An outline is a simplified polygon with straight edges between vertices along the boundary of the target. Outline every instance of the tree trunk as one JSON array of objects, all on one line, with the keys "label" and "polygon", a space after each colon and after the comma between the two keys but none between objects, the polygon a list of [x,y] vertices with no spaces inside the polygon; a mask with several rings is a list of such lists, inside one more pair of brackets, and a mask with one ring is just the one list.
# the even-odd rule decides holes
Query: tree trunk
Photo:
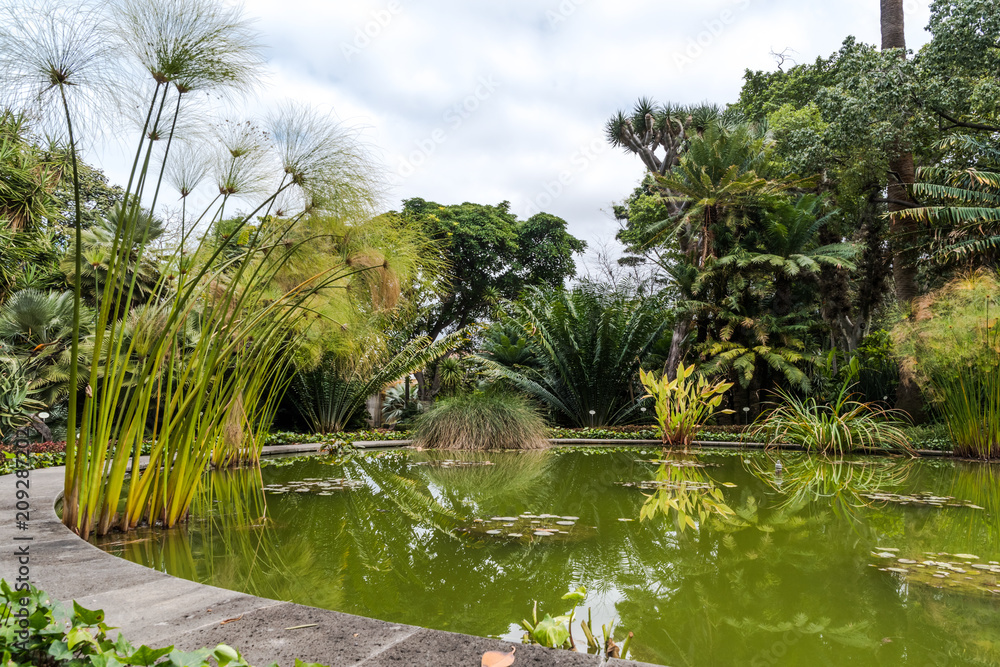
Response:
[{"label": "tree trunk", "polygon": [[[912,249],[914,241],[913,234],[916,229],[915,222],[902,220],[891,214],[908,208],[907,203],[914,203],[908,188],[915,180],[915,170],[912,152],[901,148],[897,154],[889,156],[890,170],[888,177],[887,197],[890,201],[888,208],[890,215],[890,231],[893,259],[893,275],[897,301],[905,310],[917,295],[916,276],[916,254]],[[905,41],[903,0],[881,0],[881,24],[882,50],[900,49],[900,58],[905,58]]]},{"label": "tree trunk", "polygon": [[[908,310],[913,299],[917,296],[916,273],[916,254],[913,248],[916,225],[912,220],[905,221],[892,214],[908,207],[903,202],[912,202],[908,186],[914,182],[915,172],[912,152],[902,149],[890,158],[887,194],[890,217],[890,236],[892,252],[892,270],[897,301],[904,310]],[[882,50],[900,49],[900,57],[905,58],[905,41],[903,0],[881,0],[881,24]],[[914,423],[920,423],[924,418],[919,387],[909,378],[904,376],[901,369],[896,408],[909,414]]]},{"label": "tree trunk", "polygon": [[672,335],[670,347],[665,365],[664,371],[668,379],[673,381],[676,377],[678,367],[681,362],[683,340],[686,338],[691,322],[690,318],[684,317],[679,317],[675,323]]}]

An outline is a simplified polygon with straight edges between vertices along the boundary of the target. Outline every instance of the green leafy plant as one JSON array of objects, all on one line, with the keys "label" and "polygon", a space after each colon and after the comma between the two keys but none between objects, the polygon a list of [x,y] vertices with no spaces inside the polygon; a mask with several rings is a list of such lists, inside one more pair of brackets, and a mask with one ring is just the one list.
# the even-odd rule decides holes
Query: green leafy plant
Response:
[{"label": "green leafy plant", "polygon": [[[108,636],[113,628],[106,624],[103,610],[88,610],[74,601],[71,610],[33,586],[26,590],[15,590],[4,580],[0,580],[0,601],[2,605],[0,631],[0,663],[7,667],[110,667],[126,665],[161,665],[175,667],[251,667],[238,651],[223,643],[214,648],[183,652],[172,647],[154,648],[144,645],[136,648],[119,633],[115,640]],[[316,663],[307,663],[297,659],[294,667],[324,667]],[[278,667],[276,662],[269,667]]]},{"label": "green leafy plant", "polygon": [[[551,648],[561,648],[571,650],[578,650],[572,634],[572,626],[575,616],[576,607],[586,599],[586,587],[581,585],[560,598],[573,604],[572,608],[564,614],[553,617],[547,613],[540,621],[538,617],[538,601],[534,602],[532,620],[522,619],[521,624],[526,631],[522,642],[537,644]],[[588,650],[595,653],[601,652],[605,658],[618,658],[627,659],[632,634],[631,632],[620,648],[613,639],[614,621],[609,624],[602,625],[603,644],[598,642],[592,630],[592,617],[588,608],[588,619],[581,621],[581,627],[586,638]]]},{"label": "green leafy plant", "polygon": [[[640,405],[636,398],[637,373],[654,344],[662,337],[667,325],[658,299],[642,297],[633,290],[584,282],[570,290],[530,290],[521,301],[509,305],[511,313],[495,336],[488,334],[482,355],[487,370],[550,408],[560,419],[581,427],[598,427],[632,422],[640,413]],[[511,341],[523,341],[530,355],[529,359],[510,355]]]},{"label": "green leafy plant", "polygon": [[900,412],[880,407],[876,404],[855,400],[850,392],[851,385],[846,383],[831,403],[821,404],[814,398],[801,398],[780,390],[775,393],[781,403],[763,414],[751,432],[753,436],[770,443],[787,443],[798,444],[810,451],[839,455],[861,449],[890,450],[912,452],[912,447],[903,429],[905,424]]},{"label": "green leafy plant", "polygon": [[459,395],[439,401],[434,407],[417,418],[413,433],[413,445],[424,448],[461,449],[533,449],[546,447],[545,426],[537,411],[526,398],[517,395],[490,391]]},{"label": "green leafy plant", "polygon": [[732,410],[717,410],[726,393],[734,384],[727,382],[710,382],[701,374],[693,381],[694,365],[686,367],[680,363],[673,381],[666,374],[658,377],[652,372],[640,371],[640,380],[648,392],[647,396],[653,398],[657,423],[664,446],[682,447],[686,451],[701,426],[715,414],[732,414]]},{"label": "green leafy plant", "polygon": [[0,357],[0,438],[32,423],[31,415],[45,408],[44,404],[34,398],[29,384],[17,362],[13,358]]},{"label": "green leafy plant", "polygon": [[917,300],[912,317],[898,324],[892,332],[905,371],[919,383],[945,419],[956,455],[977,458],[1000,458],[1000,330],[997,326],[996,313],[1000,313],[1000,281],[992,272],[978,271],[953,280],[942,287]]}]

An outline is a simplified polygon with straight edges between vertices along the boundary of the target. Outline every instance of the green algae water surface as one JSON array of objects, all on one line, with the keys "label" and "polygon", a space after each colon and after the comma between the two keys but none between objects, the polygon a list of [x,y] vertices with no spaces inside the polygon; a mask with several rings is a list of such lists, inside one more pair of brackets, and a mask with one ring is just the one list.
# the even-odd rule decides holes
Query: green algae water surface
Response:
[{"label": "green algae water surface", "polygon": [[570,611],[561,596],[581,585],[587,587],[574,630],[577,646],[586,646],[578,621],[590,611],[596,628],[615,619],[617,640],[632,631],[632,658],[673,666],[854,665],[998,665],[1000,656],[1000,466],[950,461],[866,458],[841,460],[782,454],[779,474],[775,454],[724,452],[666,455],[657,449],[622,447],[611,450],[560,448],[547,451],[474,453],[394,451],[337,458],[317,457],[271,461],[260,470],[210,473],[188,525],[172,531],[154,530],[102,539],[99,545],[111,553],[179,577],[262,596],[403,623],[518,641],[536,600],[540,617]]}]

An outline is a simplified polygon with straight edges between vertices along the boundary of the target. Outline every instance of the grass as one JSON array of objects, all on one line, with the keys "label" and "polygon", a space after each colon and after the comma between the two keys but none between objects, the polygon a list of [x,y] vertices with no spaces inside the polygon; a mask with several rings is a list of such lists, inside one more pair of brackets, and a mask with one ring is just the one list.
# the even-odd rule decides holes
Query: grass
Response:
[{"label": "grass", "polygon": [[422,448],[480,450],[511,449],[536,449],[548,446],[546,428],[538,412],[526,399],[515,395],[487,392],[481,393],[477,392],[444,399],[417,419],[413,435],[413,445]]},{"label": "grass", "polygon": [[813,398],[802,399],[781,391],[777,392],[781,403],[765,414],[751,432],[754,437],[770,443],[797,443],[811,452],[842,454],[861,449],[876,449],[912,451],[909,440],[902,428],[904,424],[895,412],[853,399],[846,385],[831,404],[820,404]]},{"label": "grass", "polygon": [[935,384],[941,399],[939,407],[945,419],[950,437],[954,444],[955,456],[984,459],[1000,459],[1000,367],[982,370],[971,368],[960,370],[957,376],[940,377]]}]

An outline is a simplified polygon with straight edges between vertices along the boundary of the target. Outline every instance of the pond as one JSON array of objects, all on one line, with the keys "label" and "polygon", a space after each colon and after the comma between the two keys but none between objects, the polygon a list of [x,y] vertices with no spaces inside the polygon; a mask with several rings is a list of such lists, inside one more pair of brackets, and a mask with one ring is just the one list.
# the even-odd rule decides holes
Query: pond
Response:
[{"label": "pond", "polygon": [[519,641],[524,632],[518,626],[538,601],[539,618],[569,611],[563,595],[579,586],[587,587],[574,630],[578,646],[585,646],[578,621],[590,611],[595,628],[615,620],[618,642],[631,631],[633,658],[670,666],[789,665],[1000,665],[1000,467],[986,464],[899,458],[824,459],[795,454],[708,451],[688,456],[662,453],[659,449],[622,447],[611,449],[559,448],[547,451],[479,453],[397,451],[273,461],[258,470],[209,474],[189,524],[181,529],[105,537],[99,545],[111,553],[176,576],[252,594],[408,624]]}]

